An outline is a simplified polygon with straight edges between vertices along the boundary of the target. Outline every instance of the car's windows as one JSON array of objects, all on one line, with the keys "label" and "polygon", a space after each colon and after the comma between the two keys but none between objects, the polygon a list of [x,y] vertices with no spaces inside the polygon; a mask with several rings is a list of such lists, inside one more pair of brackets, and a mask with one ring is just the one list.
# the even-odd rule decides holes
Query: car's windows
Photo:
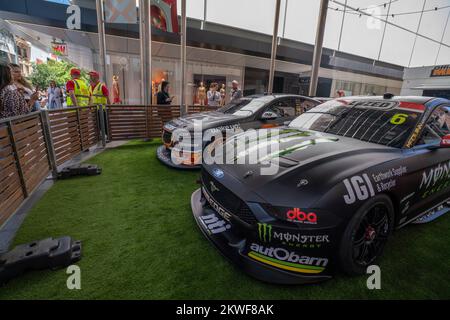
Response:
[{"label": "car's windows", "polygon": [[426,124],[422,134],[416,145],[430,144],[434,144],[439,143],[442,137],[450,133],[450,107],[439,107],[432,113]]},{"label": "car's windows", "polygon": [[318,104],[313,101],[305,99],[295,98],[294,100],[296,112],[296,116],[298,116],[309,110],[314,107]]},{"label": "car's windows", "polygon": [[258,98],[246,98],[240,99],[229,104],[219,109],[218,111],[227,114],[232,114],[238,116],[250,116],[256,112],[268,102],[274,98],[268,97],[262,97]]},{"label": "car's windows", "polygon": [[269,111],[275,113],[280,118],[294,118],[296,115],[296,109],[292,99],[284,99],[286,100],[281,100],[276,102],[267,108],[265,111]]},{"label": "car's windows", "polygon": [[368,101],[366,103],[359,101],[338,101],[334,100],[325,103],[301,115],[292,122],[289,126],[293,127],[317,131],[353,138],[364,141],[395,147],[402,147],[416,125],[423,111],[398,107],[398,103],[387,103]]}]

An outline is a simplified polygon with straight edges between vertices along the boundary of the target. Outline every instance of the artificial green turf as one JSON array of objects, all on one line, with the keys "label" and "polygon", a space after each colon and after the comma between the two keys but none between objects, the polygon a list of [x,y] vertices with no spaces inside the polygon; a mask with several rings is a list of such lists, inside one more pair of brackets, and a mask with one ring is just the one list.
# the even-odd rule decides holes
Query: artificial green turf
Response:
[{"label": "artificial green turf", "polygon": [[157,141],[150,143],[136,141],[112,150],[107,150],[89,161],[103,167],[103,175],[58,181],[30,213],[15,240],[16,245],[39,239],[68,235],[83,241],[83,258],[78,264],[81,269],[81,291],[69,291],[66,286],[67,275],[64,270],[35,272],[28,273],[0,288],[0,299],[360,299],[383,298],[406,299],[450,299],[450,214],[426,225],[413,225],[396,232],[388,244],[384,257],[380,262],[382,290],[368,290],[366,284],[367,276],[353,278],[342,275],[323,283],[304,286],[284,286],[265,284],[247,276],[224,259],[214,247],[206,240],[198,229],[191,213],[190,198],[196,187],[197,172],[185,172],[169,169],[159,163],[155,156]]}]

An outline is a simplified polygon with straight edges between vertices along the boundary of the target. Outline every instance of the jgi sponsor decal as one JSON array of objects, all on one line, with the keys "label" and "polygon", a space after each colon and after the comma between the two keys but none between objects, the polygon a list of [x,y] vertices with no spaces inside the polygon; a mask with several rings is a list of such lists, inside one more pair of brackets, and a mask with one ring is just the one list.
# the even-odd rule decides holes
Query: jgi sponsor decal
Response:
[{"label": "jgi sponsor decal", "polygon": [[354,176],[349,179],[345,179],[343,182],[347,190],[347,194],[343,196],[345,203],[349,205],[355,203],[357,200],[362,201],[366,200],[375,195],[375,192],[372,184],[367,174],[363,174],[362,176]]},{"label": "jgi sponsor decal", "polygon": [[219,218],[214,214],[213,214],[208,215],[199,217],[199,220],[202,224],[209,234],[219,234],[231,229],[231,225]]},{"label": "jgi sponsor decal", "polygon": [[419,188],[420,190],[425,189],[424,193],[422,194],[422,198],[427,197],[444,189],[450,186],[450,161],[445,163],[440,163],[435,167],[423,172],[421,182]]},{"label": "jgi sponsor decal", "polygon": [[288,246],[299,248],[320,248],[322,244],[326,244],[330,243],[329,236],[327,235],[306,235],[298,233],[285,231],[279,231],[275,230],[273,226],[269,224],[258,223],[258,236],[260,241],[265,242],[269,242],[276,241]]},{"label": "jgi sponsor decal", "polygon": [[295,272],[318,274],[325,270],[328,263],[328,259],[324,258],[311,257],[303,255],[297,253],[283,248],[273,247],[266,247],[265,246],[254,243],[251,244],[248,256],[253,259],[278,268]]}]

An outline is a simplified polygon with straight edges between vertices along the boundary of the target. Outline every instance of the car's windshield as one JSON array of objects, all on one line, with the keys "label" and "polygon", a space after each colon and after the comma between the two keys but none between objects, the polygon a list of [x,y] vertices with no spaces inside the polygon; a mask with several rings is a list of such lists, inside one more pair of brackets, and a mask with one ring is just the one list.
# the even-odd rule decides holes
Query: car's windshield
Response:
[{"label": "car's windshield", "polygon": [[230,103],[227,105],[219,109],[218,111],[227,114],[232,114],[238,116],[250,116],[256,112],[269,101],[265,96],[260,98],[243,98]]},{"label": "car's windshield", "polygon": [[394,101],[356,100],[352,101],[346,100],[333,100],[316,107],[303,114],[290,123],[290,127],[299,128],[333,134],[393,147],[402,148],[415,127],[424,109],[420,104],[418,108],[403,107],[400,103]]}]

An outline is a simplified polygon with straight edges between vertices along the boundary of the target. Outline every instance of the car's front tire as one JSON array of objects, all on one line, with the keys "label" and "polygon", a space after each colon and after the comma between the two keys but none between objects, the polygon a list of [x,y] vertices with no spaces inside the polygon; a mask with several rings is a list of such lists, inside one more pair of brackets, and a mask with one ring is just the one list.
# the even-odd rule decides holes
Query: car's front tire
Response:
[{"label": "car's front tire", "polygon": [[357,275],[366,273],[367,267],[375,262],[382,254],[385,245],[389,237],[393,230],[394,222],[394,208],[392,202],[388,196],[384,195],[377,195],[364,204],[351,219],[345,230],[340,243],[339,252],[339,264],[341,269],[346,273],[350,275]]}]

